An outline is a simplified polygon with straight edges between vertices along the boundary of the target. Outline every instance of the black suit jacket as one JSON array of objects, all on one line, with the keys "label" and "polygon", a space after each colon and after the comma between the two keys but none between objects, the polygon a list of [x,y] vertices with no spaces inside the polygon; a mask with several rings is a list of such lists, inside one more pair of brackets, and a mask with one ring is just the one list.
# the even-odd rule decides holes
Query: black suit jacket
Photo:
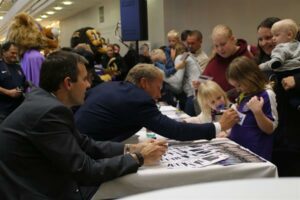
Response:
[{"label": "black suit jacket", "polygon": [[157,107],[155,101],[144,90],[129,82],[107,82],[99,85],[89,90],[85,103],[81,107],[75,114],[75,121],[77,126],[81,133],[84,133],[97,140],[103,140],[122,141],[133,135],[143,127],[145,127],[159,134],[168,138],[180,140],[212,139],[215,135],[215,128],[212,123],[204,124],[195,124],[178,122],[162,114]]},{"label": "black suit jacket", "polygon": [[27,96],[25,100],[3,123],[0,128],[0,199],[82,199],[79,186],[96,186],[103,182],[129,173],[136,172],[138,168],[136,161],[129,155],[123,155],[124,144],[103,142],[97,143],[86,136],[79,134],[74,125],[72,112],[53,96],[41,89],[35,89]]}]

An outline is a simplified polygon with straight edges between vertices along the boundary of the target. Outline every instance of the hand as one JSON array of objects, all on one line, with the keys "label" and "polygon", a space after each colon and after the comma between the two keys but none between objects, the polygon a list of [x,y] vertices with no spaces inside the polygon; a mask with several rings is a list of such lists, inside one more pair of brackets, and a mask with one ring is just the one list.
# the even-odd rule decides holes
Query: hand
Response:
[{"label": "hand", "polygon": [[281,83],[284,89],[287,90],[291,89],[291,88],[295,87],[295,80],[293,76],[289,76],[287,77],[282,79]]},{"label": "hand", "polygon": [[163,146],[167,146],[167,144],[166,140],[162,139],[151,139],[144,142],[142,142],[135,144],[129,144],[129,151],[130,153],[137,152],[141,152],[141,150],[151,143],[153,143]]},{"label": "hand", "polygon": [[228,129],[232,128],[232,126],[236,124],[240,119],[238,114],[233,108],[229,108],[231,109],[228,109],[224,112],[219,121],[219,122],[221,126],[221,130],[224,131],[228,130]]},{"label": "hand", "polygon": [[224,138],[228,137],[229,134],[225,131],[221,131],[219,134],[218,133],[216,137],[219,138]]},{"label": "hand", "polygon": [[153,139],[151,139],[144,142],[142,142],[135,144],[130,144],[129,147],[129,151],[130,153],[137,152],[142,152],[140,151],[150,143],[154,143],[152,142],[156,140]]},{"label": "hand", "polygon": [[16,88],[14,89],[8,90],[7,95],[13,98],[16,98],[21,96],[22,95],[22,91],[20,89]]},{"label": "hand", "polygon": [[262,108],[264,103],[264,99],[261,97],[253,96],[248,102],[246,105],[251,111],[255,114],[262,111]]},{"label": "hand", "polygon": [[193,80],[192,83],[192,87],[196,90],[199,88],[200,84],[201,84],[199,80]]},{"label": "hand", "polygon": [[162,155],[164,155],[167,150],[167,144],[165,140],[151,140],[141,149],[140,153],[143,155],[144,159],[144,164],[146,165],[150,165],[157,164],[160,159],[161,159]]},{"label": "hand", "polygon": [[175,65],[175,69],[177,70],[182,69],[186,66],[186,61],[184,60],[185,61],[180,61],[179,63]]}]

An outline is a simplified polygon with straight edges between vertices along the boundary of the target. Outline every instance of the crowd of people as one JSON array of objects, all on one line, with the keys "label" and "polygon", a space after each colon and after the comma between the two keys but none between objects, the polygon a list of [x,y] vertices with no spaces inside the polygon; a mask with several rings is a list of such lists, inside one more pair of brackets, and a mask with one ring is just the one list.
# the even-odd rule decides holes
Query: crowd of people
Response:
[{"label": "crowd of people", "polygon": [[[55,50],[45,56],[40,53],[43,45],[33,45],[29,48],[19,41],[18,34],[13,34],[19,22],[13,23],[7,41],[1,45],[0,82],[0,199],[35,199],[39,198],[62,199],[90,199],[102,183],[123,175],[136,172],[140,166],[156,163],[167,150],[166,140],[152,140],[136,144],[121,143],[144,127],[163,136],[180,141],[226,137],[247,148],[276,165],[280,176],[300,176],[300,126],[297,122],[300,116],[300,67],[299,63],[300,47],[298,39],[299,27],[293,20],[271,17],[262,21],[257,28],[258,45],[250,45],[243,39],[237,39],[229,26],[222,24],[217,25],[212,29],[211,39],[214,51],[208,55],[200,48],[204,38],[199,30],[184,30],[181,34],[175,30],[169,31],[167,35],[168,44],[152,50],[146,43],[141,46],[139,56],[137,50],[131,49],[122,57],[119,44],[106,44],[97,49],[86,43],[78,43],[77,32],[73,34],[71,46]],[[173,105],[179,104],[181,109],[191,116],[182,122],[171,119],[161,113],[157,105],[160,100]],[[98,35],[89,27],[84,30],[91,34]],[[22,14],[21,18],[30,20],[30,16]],[[16,21],[20,20],[17,15]]]}]

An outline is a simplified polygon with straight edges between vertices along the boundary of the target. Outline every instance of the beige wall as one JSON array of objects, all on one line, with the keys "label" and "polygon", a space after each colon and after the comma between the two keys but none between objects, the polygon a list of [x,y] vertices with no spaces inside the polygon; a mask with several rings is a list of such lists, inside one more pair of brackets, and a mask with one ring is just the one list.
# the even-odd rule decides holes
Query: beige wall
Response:
[{"label": "beige wall", "polygon": [[[73,32],[78,29],[89,26],[93,27],[101,32],[102,36],[105,38],[109,38],[110,41],[113,42],[115,41],[114,33],[115,27],[120,18],[119,4],[119,0],[101,0],[98,6],[93,7],[82,12],[74,16],[60,22],[61,31],[61,35],[60,40],[61,46],[70,46],[70,39]],[[104,6],[104,23],[99,23],[99,15],[98,10],[100,6]]]},{"label": "beige wall", "polygon": [[[127,48],[120,43],[117,37],[115,37],[115,30],[117,22],[120,21],[120,0],[100,0],[99,5],[86,10],[74,16],[60,22],[61,30],[60,42],[61,46],[70,46],[70,39],[73,32],[78,29],[83,27],[90,26],[95,28],[100,31],[102,36],[107,39],[109,39],[109,43],[119,43],[121,46],[121,54],[125,55]],[[153,46],[158,46],[164,42],[164,24],[162,20],[164,16],[163,11],[163,0],[148,0],[148,17],[149,37],[149,41],[154,41],[150,44]],[[104,6],[104,23],[99,23],[99,15],[98,10],[100,6]],[[139,42],[142,43],[143,41]]]},{"label": "beige wall", "polygon": [[[166,34],[169,30],[174,28],[180,31],[187,29],[199,29],[204,35],[203,49],[210,54],[211,46],[210,34],[212,29],[216,24],[223,23],[231,27],[235,35],[239,38],[243,38],[252,44],[256,44],[256,27],[261,20],[269,16],[275,16],[283,18],[292,18],[300,23],[300,0],[287,0],[285,1],[279,0],[206,0],[147,0],[148,6],[148,18],[149,40],[154,48],[158,47],[166,43]],[[114,35],[114,31],[116,24],[120,19],[120,0],[99,0],[99,5],[84,11],[76,15],[65,20],[61,21],[61,46],[69,46],[69,40],[74,30],[87,26],[94,27],[102,33],[103,37],[108,38],[111,43],[119,41]],[[104,14],[105,22],[100,24],[98,10],[100,6],[104,6]],[[124,46],[121,53],[123,54],[127,51]]]}]

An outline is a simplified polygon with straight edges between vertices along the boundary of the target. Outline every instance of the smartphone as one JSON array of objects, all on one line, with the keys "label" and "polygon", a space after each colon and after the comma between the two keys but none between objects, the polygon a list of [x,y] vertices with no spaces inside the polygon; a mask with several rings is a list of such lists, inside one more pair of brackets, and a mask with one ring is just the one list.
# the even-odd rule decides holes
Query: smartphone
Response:
[{"label": "smartphone", "polygon": [[204,75],[200,75],[199,77],[199,81],[202,82],[204,82],[208,80],[213,80],[213,77],[208,76]]}]

